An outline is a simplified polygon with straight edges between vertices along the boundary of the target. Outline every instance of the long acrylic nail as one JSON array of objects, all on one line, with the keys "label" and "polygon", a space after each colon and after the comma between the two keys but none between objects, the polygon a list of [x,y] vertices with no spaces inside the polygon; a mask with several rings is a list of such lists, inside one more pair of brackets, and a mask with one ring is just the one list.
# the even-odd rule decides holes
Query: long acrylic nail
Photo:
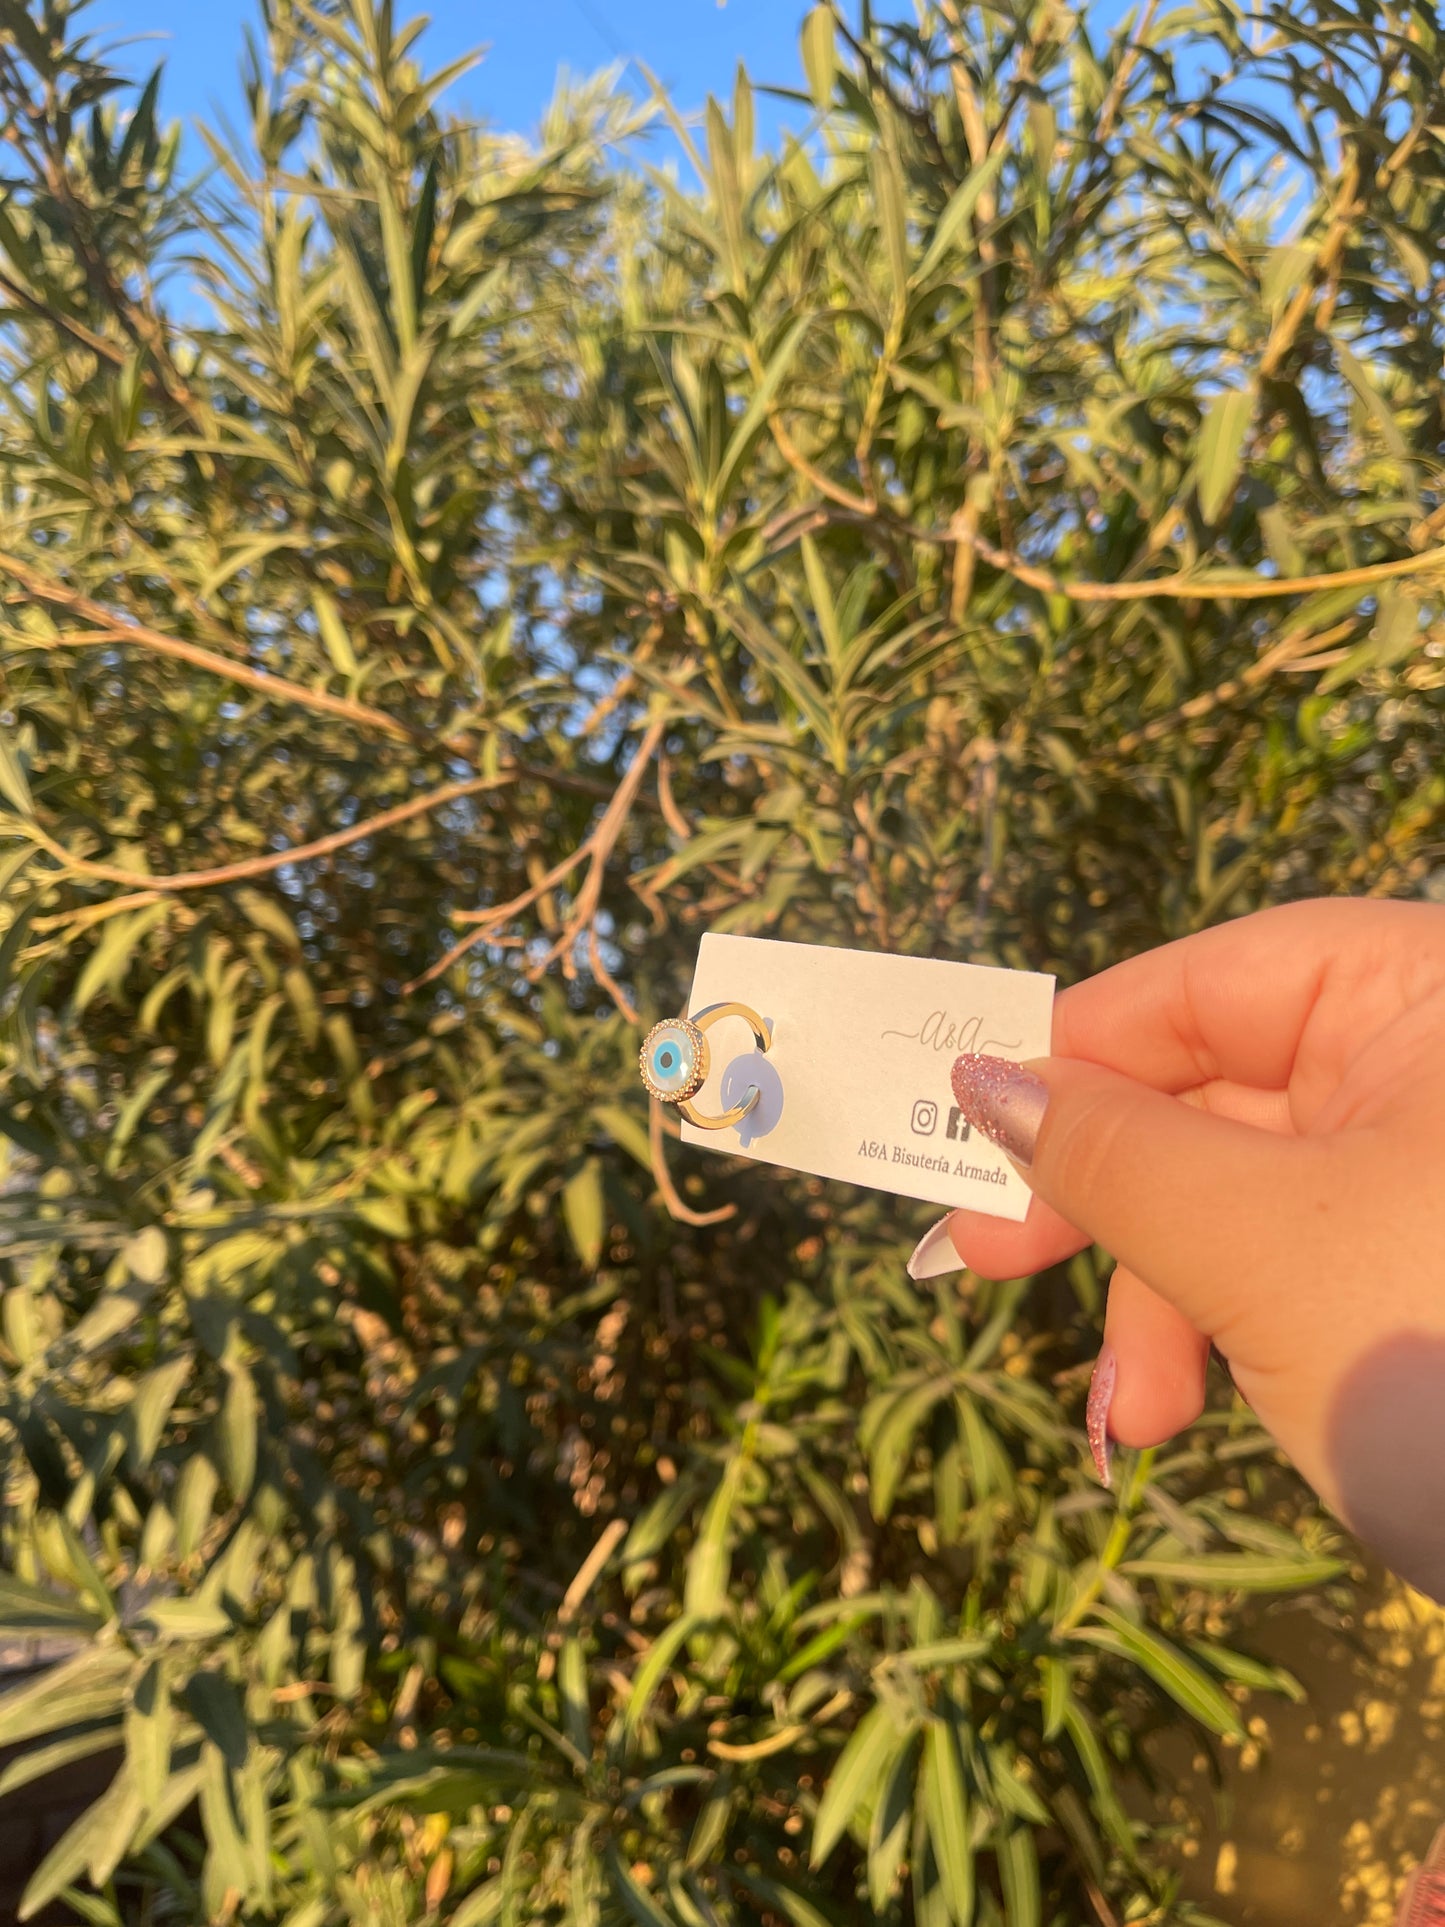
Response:
[{"label": "long acrylic nail", "polygon": [[1440,1927],[1445,1921],[1445,1826],[1437,1832],[1424,1862],[1407,1883],[1396,1918],[1396,1927]]},{"label": "long acrylic nail", "polygon": [[1042,1080],[1014,1061],[986,1054],[971,1053],[960,1056],[952,1066],[951,1083],[959,1108],[966,1121],[1017,1163],[1026,1167],[1032,1163],[1038,1135],[1050,1094]]},{"label": "long acrylic nail", "polygon": [[933,1225],[924,1235],[912,1252],[906,1267],[909,1277],[919,1282],[964,1268],[964,1261],[960,1257],[949,1233],[951,1212]]},{"label": "long acrylic nail", "polygon": [[1108,1431],[1108,1416],[1117,1377],[1117,1360],[1112,1348],[1106,1343],[1100,1351],[1091,1378],[1086,1407],[1086,1431],[1093,1460],[1100,1482],[1106,1489],[1110,1487],[1113,1444]]}]

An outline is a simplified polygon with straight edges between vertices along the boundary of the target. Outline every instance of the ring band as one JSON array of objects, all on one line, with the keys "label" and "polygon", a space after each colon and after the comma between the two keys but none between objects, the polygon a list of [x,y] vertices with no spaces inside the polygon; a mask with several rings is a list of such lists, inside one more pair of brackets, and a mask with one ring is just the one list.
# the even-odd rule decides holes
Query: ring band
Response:
[{"label": "ring band", "polygon": [[692,1124],[706,1130],[724,1129],[739,1122],[757,1106],[761,1094],[757,1086],[749,1086],[742,1101],[721,1114],[710,1115],[697,1111],[691,1100],[705,1083],[710,1069],[710,1051],[705,1031],[725,1018],[738,1018],[749,1026],[758,1049],[766,1054],[772,1041],[764,1021],[748,1006],[735,1002],[724,1002],[707,1007],[695,1016],[663,1021],[655,1025],[644,1040],[638,1057],[642,1080],[651,1095],[673,1106]]}]

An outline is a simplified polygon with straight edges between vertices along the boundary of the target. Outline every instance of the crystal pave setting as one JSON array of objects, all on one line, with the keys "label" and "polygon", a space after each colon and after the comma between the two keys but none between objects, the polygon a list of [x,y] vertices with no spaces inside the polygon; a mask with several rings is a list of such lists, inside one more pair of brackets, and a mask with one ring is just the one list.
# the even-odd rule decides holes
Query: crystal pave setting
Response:
[{"label": "crystal pave setting", "polygon": [[659,1022],[648,1032],[639,1054],[640,1077],[651,1096],[674,1107],[690,1124],[712,1132],[736,1125],[757,1107],[761,1094],[757,1084],[748,1084],[740,1102],[715,1115],[699,1112],[691,1100],[707,1081],[711,1058],[704,1031],[724,1019],[741,1019],[751,1030],[756,1051],[766,1054],[771,1048],[771,1028],[748,1005],[725,1001],[698,1012],[695,1017],[684,1016]]},{"label": "crystal pave setting", "polygon": [[661,1021],[648,1032],[640,1050],[639,1063],[642,1080],[649,1093],[662,1101],[678,1105],[693,1097],[706,1081],[710,1062],[706,1036],[689,1017]]}]

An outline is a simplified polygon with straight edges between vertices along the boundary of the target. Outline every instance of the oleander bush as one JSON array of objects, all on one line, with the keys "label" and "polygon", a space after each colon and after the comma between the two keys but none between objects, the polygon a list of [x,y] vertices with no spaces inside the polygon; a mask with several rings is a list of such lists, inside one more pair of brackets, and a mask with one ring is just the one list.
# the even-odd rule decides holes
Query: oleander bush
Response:
[{"label": "oleander bush", "polygon": [[1160,1736],[1183,1728],[1222,1762],[1293,1680],[1252,1655],[1251,1627],[1279,1601],[1348,1609],[1360,1568],[1223,1384],[1194,1432],[1094,1484],[1079,1426],[1109,1260],[1099,1251],[1035,1280],[908,1282],[902,1261],[930,1214],[886,1197],[683,1151],[635,1078],[639,1028],[682,1007],[704,928],[1025,965],[1070,980],[1214,920],[1311,893],[1443,891],[1445,126],[1440,15],[1420,0],[1207,0],[1107,25],[1056,0],[813,8],[777,151],[759,151],[747,74],[697,122],[615,74],[562,92],[534,137],[479,128],[388,0],[267,0],[244,54],[246,125],[206,127],[207,171],[186,176],[159,73],[137,87],[70,0],[0,0],[1,979],[0,1633],[62,1655],[0,1700],[9,1798],[94,1754],[114,1758],[111,1787],[31,1879],[27,1913],[57,1896],[87,1922],[809,1927],[864,1919],[987,1927],[1203,1921],[1156,1801]]}]

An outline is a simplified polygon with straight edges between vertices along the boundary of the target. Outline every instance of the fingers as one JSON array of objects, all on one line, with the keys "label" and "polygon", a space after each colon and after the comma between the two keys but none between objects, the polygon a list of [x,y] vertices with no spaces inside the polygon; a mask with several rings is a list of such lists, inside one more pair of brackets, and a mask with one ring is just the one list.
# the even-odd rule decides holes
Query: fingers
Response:
[{"label": "fingers", "polygon": [[1114,1357],[1114,1383],[1105,1418],[1107,1437],[1131,1447],[1158,1445],[1193,1423],[1203,1411],[1210,1344],[1173,1305],[1157,1294],[1132,1272],[1121,1266],[1115,1269],[1108,1290],[1104,1342]]},{"label": "fingers", "polygon": [[1434,932],[1428,946],[1445,956],[1445,911],[1429,906],[1356,900],[1329,900],[1288,905],[1215,927],[1124,962],[1062,993],[1054,1007],[1053,1054],[1101,1063],[1158,1089],[1175,1093],[1217,1079],[1276,1092],[1287,1088],[1299,1048],[1322,1000],[1346,987],[1357,1037],[1385,1015],[1375,1005],[1399,1005],[1399,958],[1420,953],[1426,926]]},{"label": "fingers", "polygon": [[1215,1338],[1265,1282],[1308,1275],[1310,1265],[1325,1266],[1341,1213],[1353,1208],[1351,1184],[1334,1185],[1331,1141],[1286,1136],[1219,1117],[1099,1067],[1055,1057],[1023,1067],[998,1058],[961,1058],[954,1072],[955,1093],[968,1120],[1024,1167],[1031,1189],[1061,1220],[1101,1244],[1175,1307],[1197,1331]]},{"label": "fingers", "polygon": [[1082,1250],[1091,1241],[1036,1197],[1024,1223],[1014,1223],[981,1213],[963,1210],[953,1212],[932,1229],[909,1262],[910,1275],[918,1280],[967,1266],[984,1278],[1020,1278],[1045,1269]]},{"label": "fingers", "polygon": [[[965,1266],[986,1278],[1024,1277],[1066,1260],[1093,1242],[1089,1236],[1064,1218],[1041,1198],[1035,1198],[1023,1223],[1014,1223],[978,1212],[958,1210],[929,1233],[910,1262],[910,1274],[919,1280]],[[1293,1129],[1284,1092],[1257,1090],[1220,1080],[1181,1094],[1182,1101],[1263,1130],[1290,1133]]]}]

